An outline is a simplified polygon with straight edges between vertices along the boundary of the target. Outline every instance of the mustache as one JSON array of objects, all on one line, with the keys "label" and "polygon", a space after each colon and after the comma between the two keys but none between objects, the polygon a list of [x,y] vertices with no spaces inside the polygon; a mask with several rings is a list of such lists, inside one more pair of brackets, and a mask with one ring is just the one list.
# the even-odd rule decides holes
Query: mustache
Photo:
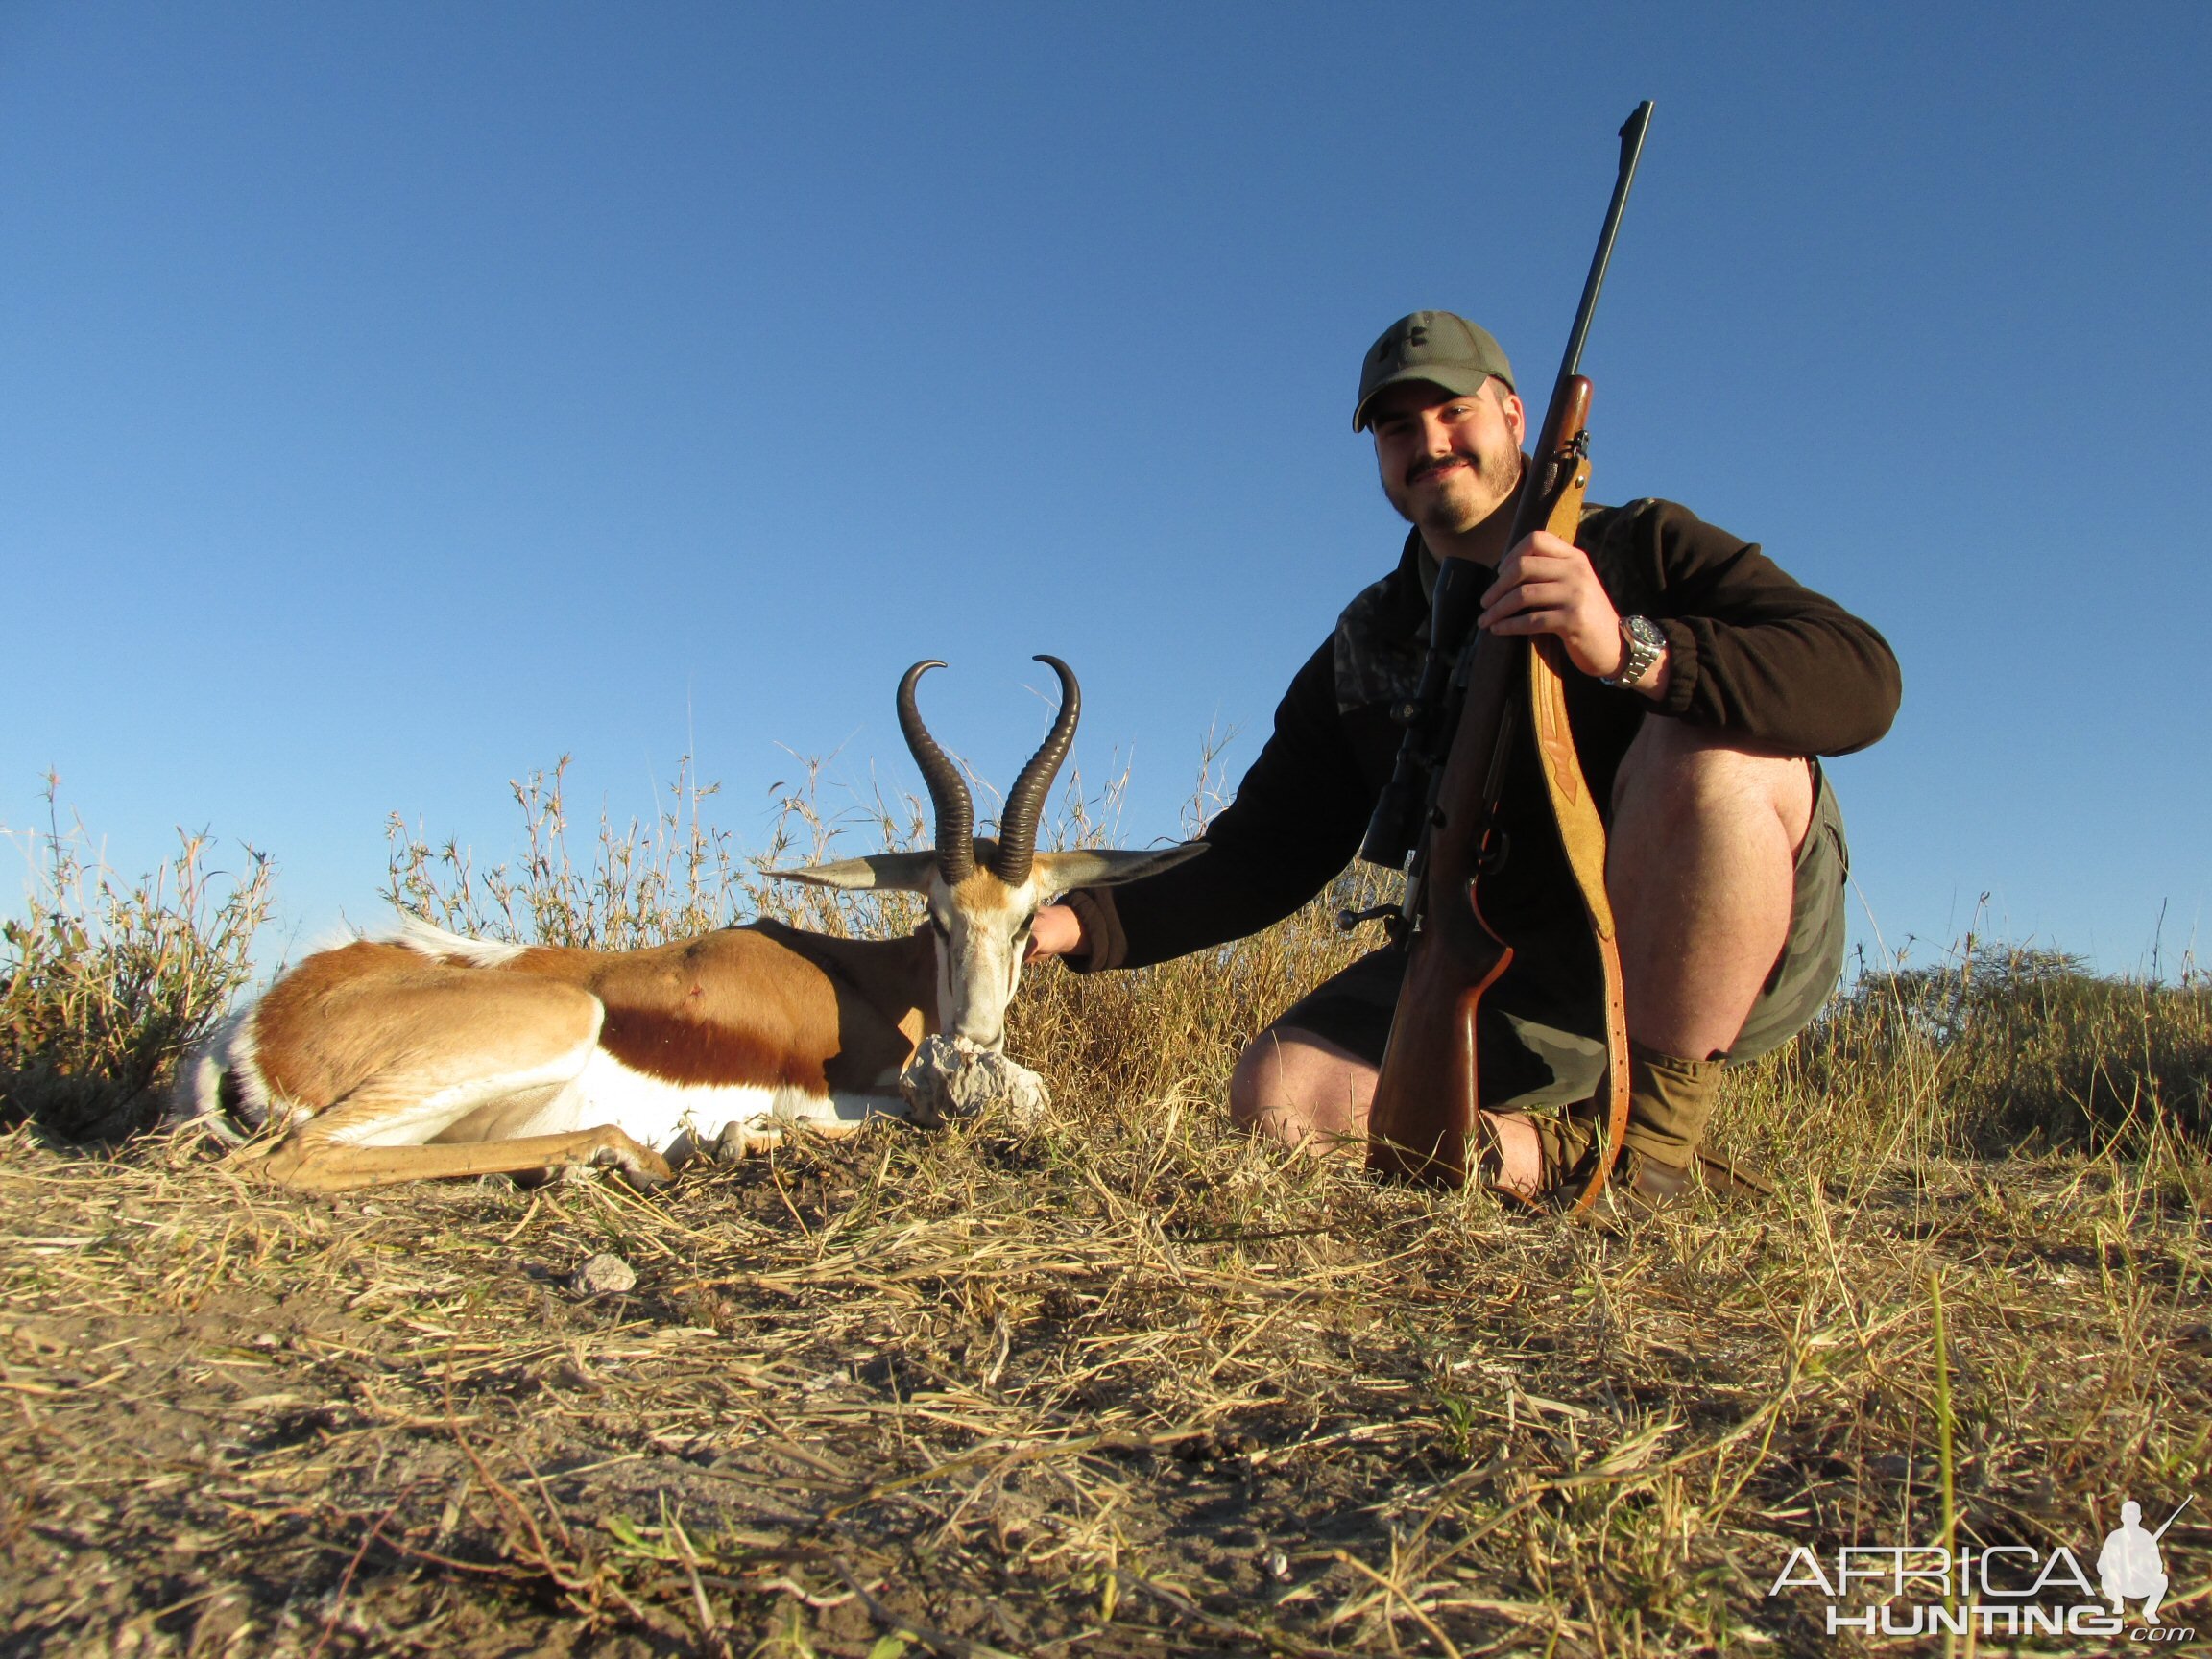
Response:
[{"label": "mustache", "polygon": [[[1405,472],[1404,483],[1407,488],[1456,465],[1464,465],[1480,475],[1484,469],[1479,456],[1455,451],[1444,456],[1424,458],[1411,464]],[[1524,459],[1517,450],[1511,455],[1509,483],[1518,481],[1524,467]]]},{"label": "mustache", "polygon": [[1418,483],[1456,465],[1465,465],[1478,471],[1481,469],[1476,458],[1455,452],[1445,456],[1423,458],[1407,467],[1404,481],[1408,486]]}]

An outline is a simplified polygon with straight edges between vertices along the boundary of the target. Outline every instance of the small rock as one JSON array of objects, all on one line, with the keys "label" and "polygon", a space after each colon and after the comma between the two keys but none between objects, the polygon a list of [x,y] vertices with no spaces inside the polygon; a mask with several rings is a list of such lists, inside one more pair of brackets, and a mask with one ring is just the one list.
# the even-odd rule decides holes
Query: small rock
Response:
[{"label": "small rock", "polygon": [[1265,1570],[1269,1577],[1278,1582],[1288,1582],[1292,1575],[1291,1563],[1286,1552],[1278,1548],[1266,1551],[1264,1558]]},{"label": "small rock", "polygon": [[922,1127],[938,1127],[948,1121],[970,1118],[994,1106],[1003,1106],[1017,1121],[1027,1122],[1041,1116],[1049,1105],[1049,1094],[1040,1075],[998,1053],[986,1050],[966,1040],[940,1034],[926,1038],[899,1080],[902,1093],[909,1107],[911,1120]]},{"label": "small rock", "polygon": [[578,1296],[592,1297],[627,1292],[636,1286],[637,1276],[633,1268],[618,1256],[603,1253],[589,1258],[575,1270],[569,1281],[569,1289]]}]

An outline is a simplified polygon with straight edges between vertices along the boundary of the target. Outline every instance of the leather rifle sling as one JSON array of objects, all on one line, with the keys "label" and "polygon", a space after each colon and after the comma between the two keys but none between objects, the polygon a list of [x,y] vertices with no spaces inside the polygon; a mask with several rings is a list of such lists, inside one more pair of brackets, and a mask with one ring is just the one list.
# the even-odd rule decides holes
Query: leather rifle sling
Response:
[{"label": "leather rifle sling", "polygon": [[[1568,1209],[1576,1215],[1588,1210],[1599,1198],[1621,1149],[1629,1105],[1627,1039],[1623,985],[1615,922],[1605,882],[1607,834],[1578,758],[1569,722],[1559,642],[1547,635],[1528,655],[1531,719],[1548,796],[1600,957],[1605,1009],[1606,1047],[1604,1135],[1588,1179]],[[1590,471],[1587,459],[1577,454],[1573,474],[1551,508],[1546,529],[1573,544],[1576,538]]]}]

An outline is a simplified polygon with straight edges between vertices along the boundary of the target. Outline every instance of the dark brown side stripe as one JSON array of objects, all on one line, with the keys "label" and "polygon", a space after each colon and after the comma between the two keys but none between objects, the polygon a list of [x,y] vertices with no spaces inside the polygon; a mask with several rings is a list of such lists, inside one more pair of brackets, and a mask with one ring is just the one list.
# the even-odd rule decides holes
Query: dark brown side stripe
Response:
[{"label": "dark brown side stripe", "polygon": [[686,1086],[755,1086],[773,1090],[787,1087],[821,1096],[830,1091],[819,1058],[782,1053],[758,1037],[710,1022],[661,1012],[609,1006],[601,1032],[600,1046],[628,1068],[670,1083]]}]

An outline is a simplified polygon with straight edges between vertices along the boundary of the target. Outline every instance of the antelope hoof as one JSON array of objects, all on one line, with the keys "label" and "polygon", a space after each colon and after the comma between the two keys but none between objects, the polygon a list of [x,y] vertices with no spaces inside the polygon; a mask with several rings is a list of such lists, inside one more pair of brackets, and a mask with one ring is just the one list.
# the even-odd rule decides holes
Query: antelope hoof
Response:
[{"label": "antelope hoof", "polygon": [[781,1130],[772,1125],[758,1126],[733,1120],[726,1125],[712,1143],[709,1155],[716,1164],[738,1162],[747,1157],[770,1151],[781,1139]]},{"label": "antelope hoof", "polygon": [[649,1189],[668,1184],[675,1179],[674,1171],[664,1158],[649,1148],[633,1143],[625,1145],[609,1144],[595,1149],[590,1158],[591,1165],[601,1167],[613,1167],[618,1170],[635,1186]]}]

